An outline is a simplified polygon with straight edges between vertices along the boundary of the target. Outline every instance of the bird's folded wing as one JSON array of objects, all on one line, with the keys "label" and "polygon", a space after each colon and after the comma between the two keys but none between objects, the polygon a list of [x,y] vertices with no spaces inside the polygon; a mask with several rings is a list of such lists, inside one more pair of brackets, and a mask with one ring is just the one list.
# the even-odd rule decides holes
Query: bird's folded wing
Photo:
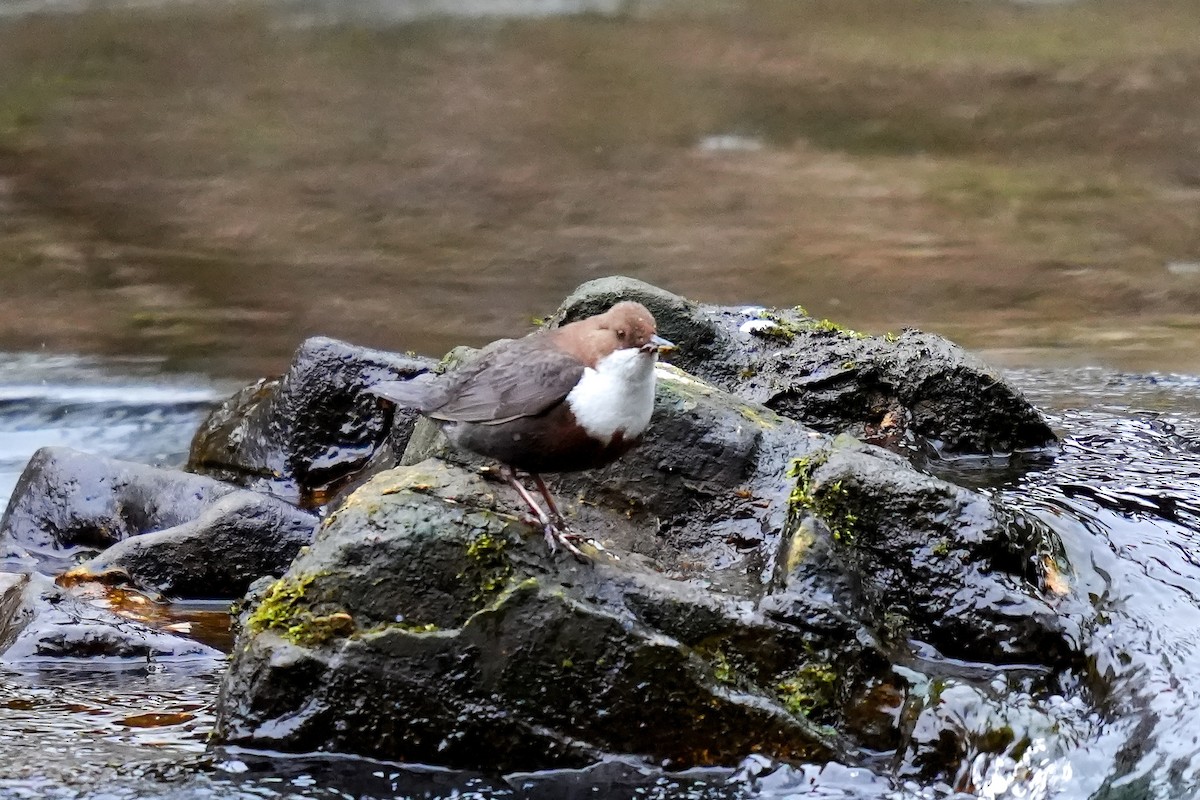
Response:
[{"label": "bird's folded wing", "polygon": [[411,379],[400,381],[381,381],[366,388],[367,392],[390,401],[402,408],[410,408],[424,412],[439,405],[443,399],[443,394],[437,384],[437,376],[430,373],[423,373]]},{"label": "bird's folded wing", "polygon": [[538,415],[561,402],[580,380],[586,367],[576,359],[555,347],[514,345],[486,353],[480,359],[457,370],[446,401],[437,408],[424,413],[435,419],[486,424],[498,424],[523,417]]}]

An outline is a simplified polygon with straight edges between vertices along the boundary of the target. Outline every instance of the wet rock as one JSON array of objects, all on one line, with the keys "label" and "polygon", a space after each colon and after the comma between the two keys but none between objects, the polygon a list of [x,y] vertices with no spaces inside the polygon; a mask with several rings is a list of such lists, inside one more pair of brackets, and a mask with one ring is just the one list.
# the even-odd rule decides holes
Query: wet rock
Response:
[{"label": "wet rock", "polygon": [[212,412],[199,429],[192,443],[187,469],[308,505],[322,505],[343,479],[361,469],[382,445],[390,452],[402,452],[416,416],[413,412],[391,409],[363,391],[364,387],[383,380],[405,379],[427,371],[437,363],[432,360],[369,349],[322,337],[307,339],[296,351],[288,371],[280,379],[260,381],[243,389]]},{"label": "wet rock", "polygon": [[[680,764],[732,762],[751,750],[791,759],[829,759],[842,749],[833,733],[814,724],[775,687],[803,666],[802,631],[763,620],[742,600],[707,593],[629,563],[582,565],[568,559],[547,559],[541,535],[499,505],[493,488],[462,468],[433,461],[380,474],[352,496],[330,519],[313,544],[250,612],[218,705],[217,740],[291,750],[333,749],[385,758],[500,770],[584,765],[610,753],[645,753]],[[759,673],[734,674],[739,652],[731,646],[716,669],[712,652],[730,631],[742,631],[741,648],[769,652]]]},{"label": "wet rock", "polygon": [[376,476],[339,507],[283,579],[252,600],[219,709],[218,737],[225,741],[290,750],[328,749],[474,768],[529,769],[582,764],[613,753],[635,753],[680,763],[731,763],[751,751],[782,759],[844,757],[853,747],[896,748],[902,735],[895,718],[905,688],[891,661],[931,642],[951,653],[1008,663],[1020,659],[1059,668],[1073,642],[1038,591],[1046,564],[1028,558],[1054,542],[1025,535],[982,496],[922,475],[896,455],[846,439],[837,441],[670,369],[659,384],[655,420],[643,445],[606,469],[558,479],[572,524],[607,546],[591,566],[549,556],[539,532],[519,519],[520,502],[507,486],[481,481],[475,459],[447,449],[433,432],[419,427],[404,458],[441,456]]},{"label": "wet rock", "polygon": [[79,552],[98,551],[136,534],[171,527],[198,517],[207,506],[238,489],[204,477],[91,455],[66,448],[49,447],[38,450],[30,459],[15,488],[0,524],[0,542],[21,548],[48,561],[61,560],[69,563]]},{"label": "wet rock", "polygon": [[[871,342],[792,312],[701,307],[645,284],[619,280],[586,285],[559,313],[558,321],[601,311],[617,299],[635,298],[650,307],[698,377],[662,366],[653,422],[641,446],[603,470],[549,477],[572,526],[603,545],[589,565],[551,554],[509,487],[480,477],[486,461],[450,448],[434,423],[422,419],[412,430],[398,469],[381,472],[345,498],[279,582],[258,585],[241,612],[242,631],[218,707],[217,740],[282,750],[333,750],[491,771],[576,766],[615,754],[637,754],[679,765],[733,763],[752,751],[783,760],[852,760],[858,752],[904,752],[917,735],[898,718],[912,689],[903,667],[925,658],[1028,665],[1045,676],[1076,664],[1080,632],[1056,616],[1055,578],[1063,557],[1051,532],[998,507],[988,497],[918,473],[903,457],[846,437],[832,438],[797,421],[803,404],[825,428],[873,433],[895,445],[919,434],[947,449],[992,449],[1050,438],[1038,414],[1005,384],[988,396],[995,376],[948,343],[914,333],[907,349],[892,341]],[[935,718],[920,730],[969,748],[968,734]],[[858,384],[825,384],[830,359]],[[870,365],[857,373],[851,357]]]},{"label": "wet rock", "polygon": [[150,532],[125,539],[75,568],[70,574],[103,577],[115,573],[141,587],[151,589],[173,597],[231,599],[240,597],[254,580],[262,576],[281,574],[302,548],[311,541],[316,521],[314,517],[280,501],[248,492],[235,492],[213,503],[196,519],[165,530]]},{"label": "wet rock", "polygon": [[[1077,623],[1054,607],[1057,576],[1065,569],[1065,558],[1056,536],[1038,521],[1000,509],[989,497],[903,467],[895,456],[848,441],[838,441],[827,450],[797,459],[792,470],[798,479],[792,495],[791,539],[784,545],[782,593],[771,601],[782,618],[810,615],[813,586],[837,586],[836,606],[848,610],[896,647],[914,639],[932,646],[945,656],[991,663],[1033,663],[1064,667],[1078,661],[1083,636]],[[800,607],[787,611],[788,602],[798,602]]]},{"label": "wet rock", "polygon": [[21,563],[35,561],[39,570],[56,573],[102,551],[84,570],[118,571],[143,587],[190,597],[223,598],[240,596],[252,580],[264,574],[280,574],[309,539],[316,519],[275,498],[248,492],[206,477],[85,454],[65,448],[44,448],[35,453],[23,473],[0,523],[0,550]]},{"label": "wet rock", "polygon": [[156,630],[75,598],[56,586],[49,578],[35,574],[0,573],[0,663],[24,663],[58,659],[119,660],[218,659],[223,657],[219,651],[183,637]]},{"label": "wet rock", "polygon": [[746,400],[763,405],[829,434],[847,433],[885,445],[912,444],[915,438],[939,452],[986,453],[1043,447],[1056,439],[1043,418],[1018,390],[986,364],[940,336],[909,330],[897,336],[870,337],[806,315],[800,310],[700,305],[633,279],[617,277],[586,282],[566,299],[551,321],[568,322],[602,311],[618,299],[636,299],[654,312],[661,332],[681,347],[672,360],[682,368]]}]

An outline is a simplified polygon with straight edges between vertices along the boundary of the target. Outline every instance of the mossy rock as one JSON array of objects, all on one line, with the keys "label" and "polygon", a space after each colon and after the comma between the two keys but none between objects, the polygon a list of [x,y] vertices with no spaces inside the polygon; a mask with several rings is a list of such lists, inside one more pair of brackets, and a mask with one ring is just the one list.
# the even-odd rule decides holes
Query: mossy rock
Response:
[{"label": "mossy rock", "polygon": [[[719,595],[640,567],[635,560],[598,556],[592,565],[549,555],[540,532],[511,514],[493,487],[471,472],[436,460],[381,473],[357,491],[328,520],[314,543],[249,611],[218,706],[217,740],[290,750],[332,749],[377,757],[494,770],[581,765],[610,754],[640,754],[682,765],[729,763],[752,751],[788,759],[829,759],[845,752],[837,734],[811,720],[823,698],[800,704],[779,691],[780,677],[805,668],[804,632],[765,620],[746,599]],[[721,679],[712,642],[720,642],[748,679],[739,683]]]},{"label": "mossy rock", "polygon": [[884,639],[899,644],[914,638],[931,644],[948,656],[995,663],[1037,663],[1063,667],[1077,663],[1082,636],[1071,615],[1059,612],[1067,602],[1055,578],[1066,563],[1061,544],[1051,530],[1033,519],[1001,507],[989,497],[901,466],[895,454],[842,439],[826,449],[795,460],[791,469],[796,481],[791,497],[790,538],[785,541],[783,586],[803,587],[816,578],[827,582],[831,572],[841,575],[842,607],[851,609]]}]

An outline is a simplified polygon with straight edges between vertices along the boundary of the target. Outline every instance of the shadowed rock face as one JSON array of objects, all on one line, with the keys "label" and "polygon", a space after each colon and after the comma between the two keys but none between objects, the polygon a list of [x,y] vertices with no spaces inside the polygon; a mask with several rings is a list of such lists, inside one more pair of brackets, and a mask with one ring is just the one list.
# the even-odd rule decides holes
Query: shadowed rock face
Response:
[{"label": "shadowed rock face", "polygon": [[215,659],[223,657],[220,652],[187,638],[154,630],[146,625],[121,617],[112,612],[76,599],[57,587],[49,578],[35,574],[0,573],[0,663],[25,664],[62,658],[102,660],[135,659],[143,662],[165,659]]},{"label": "shadowed rock face", "polygon": [[130,578],[135,585],[174,597],[232,599],[241,596],[252,581],[264,575],[276,575],[282,572],[303,547],[311,541],[316,518],[270,497],[239,491],[226,496],[210,506],[195,520],[165,530],[149,532],[128,538],[79,565],[70,575],[104,577],[113,573]]},{"label": "shadowed rock face", "polygon": [[989,453],[1043,447],[1055,441],[1054,434],[1034,407],[992,368],[951,342],[932,334],[908,330],[898,336],[869,337],[794,310],[702,305],[633,279],[615,276],[585,283],[563,302],[551,322],[561,324],[591,315],[620,299],[636,299],[651,309],[662,333],[680,346],[673,363],[745,400],[762,405],[829,434],[848,433],[889,447],[918,438],[936,450],[959,453]]},{"label": "shadowed rock face", "polygon": [[[1003,510],[986,496],[902,467],[875,448],[865,449],[840,443],[796,461],[791,541],[785,544],[780,583],[784,595],[802,595],[826,581],[831,568],[844,576],[839,606],[849,610],[897,648],[914,639],[932,646],[945,656],[988,663],[1069,664],[1078,660],[1083,637],[1077,622],[1060,612],[1065,602],[1055,595],[1054,584],[1066,561],[1054,534],[1035,520]],[[780,598],[773,598],[776,609],[794,618]]]},{"label": "shadowed rock face", "polygon": [[193,440],[187,469],[307,505],[323,505],[338,482],[362,468],[386,439],[388,448],[401,453],[416,417],[413,412],[400,411],[395,417],[362,389],[379,381],[409,378],[429,370],[436,361],[363,348],[321,336],[306,340],[297,350],[287,372],[279,379],[258,381],[235,394],[205,420]]},{"label": "shadowed rock face", "polygon": [[77,576],[117,572],[140,587],[177,596],[200,598],[232,598],[240,596],[257,576],[281,573],[311,537],[316,518],[274,498],[243,490],[205,477],[84,454],[65,448],[43,448],[34,455],[21,477],[0,524],[0,547],[8,560],[44,571],[59,571],[96,552],[104,551],[78,568]]}]

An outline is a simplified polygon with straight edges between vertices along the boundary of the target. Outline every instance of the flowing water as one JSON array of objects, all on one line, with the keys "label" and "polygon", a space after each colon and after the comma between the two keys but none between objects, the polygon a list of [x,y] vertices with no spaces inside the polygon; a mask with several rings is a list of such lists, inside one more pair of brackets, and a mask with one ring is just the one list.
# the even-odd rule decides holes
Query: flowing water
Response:
[{"label": "flowing water", "polygon": [[[905,676],[915,685],[937,673],[942,681],[940,714],[973,742],[1001,723],[1012,729],[1014,745],[966,752],[955,787],[922,785],[907,778],[902,758],[890,775],[843,767],[784,767],[750,757],[735,768],[664,774],[635,763],[611,762],[585,770],[491,777],[342,757],[304,757],[205,749],[222,662],[95,669],[82,664],[0,671],[0,798],[108,798],[463,797],[496,798],[587,797],[786,797],[807,791],[822,797],[942,797],[965,787],[988,798],[1182,798],[1194,796],[1200,777],[1200,493],[1200,377],[1126,374],[1100,369],[1022,369],[1009,375],[1048,415],[1063,441],[1056,453],[1018,460],[961,460],[930,465],[935,471],[1040,517],[1062,537],[1073,567],[1068,577],[1076,604],[1064,606],[1085,632],[1091,674],[1070,677],[1049,694],[1016,673],[946,662]],[[0,460],[6,496],[24,460],[37,445],[60,444],[149,463],[180,464],[192,431],[207,407],[232,386],[200,376],[167,374],[148,361],[113,362],[26,354],[0,357]],[[219,609],[184,607],[174,613],[194,621],[224,617]],[[200,624],[194,634],[228,648],[222,626]]]},{"label": "flowing water", "polygon": [[[0,350],[49,345],[58,352],[157,353],[168,361],[0,352],[0,503],[37,447],[55,444],[134,461],[179,466],[202,414],[238,384],[180,367],[246,378],[281,366],[304,334],[430,353],[515,333],[581,281],[619,271],[713,302],[797,303],[876,332],[910,323],[939,332],[1016,369],[1009,375],[1047,414],[1063,441],[1055,452],[924,465],[1041,519],[1061,536],[1071,564],[1063,610],[1087,641],[1088,669],[1047,689],[1034,673],[924,658],[903,669],[916,694],[935,681],[940,704],[923,712],[968,743],[952,786],[921,784],[902,753],[891,770],[779,765],[750,756],[740,765],[673,775],[621,760],[583,770],[493,777],[356,759],[207,749],[223,661],[97,669],[85,664],[0,669],[0,798],[540,798],[945,797],[964,790],[985,798],[1135,800],[1200,798],[1200,377],[1062,367],[1083,362],[1199,373],[1193,174],[1179,159],[1194,142],[1194,119],[1181,112],[1178,142],[1163,134],[1159,164],[1142,120],[1166,123],[1193,101],[1191,6],[1144,35],[1154,54],[1174,41],[1187,58],[1158,69],[1084,63],[1111,25],[1077,17],[1003,23],[1025,37],[976,40],[972,4],[923,4],[927,15],[897,19],[902,35],[858,36],[883,5],[852,2],[849,24],[833,12],[841,3],[805,3],[835,18],[797,49],[778,45],[773,23],[689,28],[681,39],[658,21],[635,25],[654,0],[269,0],[283,24],[240,15],[244,29],[193,12],[220,4],[161,0],[0,0],[15,58],[0,50],[0,144],[0,171]],[[1123,171],[1075,185],[1075,161],[1048,172],[1059,153],[1086,154],[1093,138],[1099,151],[1148,159],[1138,176],[1177,175],[1184,185],[1144,188]],[[369,36],[354,28],[441,17],[540,17],[584,11],[578,27],[429,26],[412,35]],[[1000,170],[973,124],[988,96],[1021,110],[985,129],[1015,153],[1052,156]],[[225,610],[193,603],[167,613],[208,643],[229,648]],[[1058,143],[1041,120],[1097,104],[1079,139]],[[990,45],[1003,63],[953,70],[954,41]],[[1041,50],[1077,41],[1078,68],[1036,70]],[[945,61],[934,73],[866,69],[880,47],[906,65]],[[927,86],[950,106],[919,94],[897,124],[879,103]],[[178,21],[150,16],[144,29],[123,12],[176,4],[189,9]],[[19,133],[54,158],[7,158]],[[795,59],[827,48],[849,62]],[[1111,121],[1133,120],[1134,148]],[[956,35],[933,23],[958,15]],[[1013,42],[1033,49],[1003,60]]]}]

